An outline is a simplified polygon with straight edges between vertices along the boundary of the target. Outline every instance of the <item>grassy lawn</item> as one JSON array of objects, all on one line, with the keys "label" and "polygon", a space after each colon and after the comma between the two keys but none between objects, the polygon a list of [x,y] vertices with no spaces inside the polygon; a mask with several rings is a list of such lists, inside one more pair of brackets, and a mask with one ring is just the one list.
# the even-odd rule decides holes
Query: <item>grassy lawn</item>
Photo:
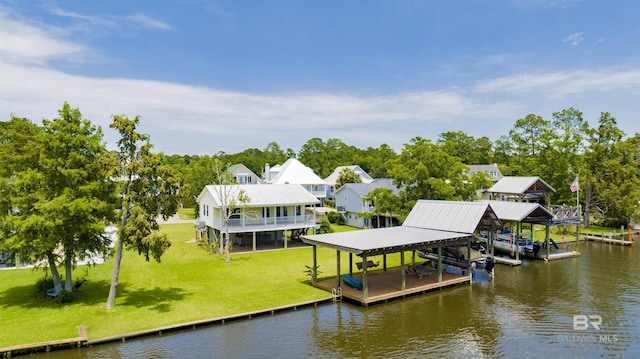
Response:
[{"label": "grassy lawn", "polygon": [[[78,325],[87,325],[89,339],[93,339],[207,318],[213,318],[330,297],[330,293],[312,287],[303,269],[312,263],[312,247],[232,255],[232,264],[226,264],[222,256],[210,255],[191,241],[195,234],[192,224],[170,224],[161,227],[172,238],[172,246],[163,258],[162,263],[148,262],[133,252],[126,252],[122,262],[115,309],[108,311],[100,307],[106,303],[114,261],[93,267],[78,267],[74,273],[75,278],[84,277],[88,280],[80,289],[78,299],[72,303],[60,304],[32,296],[34,284],[45,272],[29,269],[7,270],[0,271],[0,306],[2,314],[0,322],[0,347],[67,338],[78,337]],[[335,273],[335,251],[318,249],[320,268]]]},{"label": "grassy lawn", "polygon": [[180,219],[187,220],[194,220],[196,219],[195,212],[194,208],[179,208],[177,212]]}]

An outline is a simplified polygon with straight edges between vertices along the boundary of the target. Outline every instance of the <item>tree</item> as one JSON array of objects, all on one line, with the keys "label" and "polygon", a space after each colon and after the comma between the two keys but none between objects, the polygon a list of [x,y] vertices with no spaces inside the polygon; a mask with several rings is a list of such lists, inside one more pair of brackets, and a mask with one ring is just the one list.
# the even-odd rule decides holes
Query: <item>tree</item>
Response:
[{"label": "tree", "polygon": [[374,206],[371,214],[378,217],[378,227],[380,227],[380,216],[383,215],[392,216],[402,212],[402,207],[400,198],[396,195],[389,188],[379,187],[381,188],[376,188],[370,191],[365,198],[365,200],[370,201]]},{"label": "tree", "polygon": [[404,194],[404,199],[407,206],[412,206],[418,199],[451,200],[461,200],[470,198],[474,192],[474,186],[469,182],[468,171],[468,166],[462,163],[458,157],[449,155],[439,146],[426,139],[418,137],[412,139],[410,144],[406,144],[398,157],[390,162],[390,168],[389,173],[394,183]]},{"label": "tree", "polygon": [[158,232],[159,226],[156,219],[161,216],[165,219],[176,212],[180,199],[178,192],[179,188],[179,179],[171,167],[162,163],[162,156],[151,152],[152,146],[148,135],[138,133],[139,115],[132,120],[125,116],[114,116],[110,127],[116,129],[121,135],[118,145],[120,151],[116,175],[120,180],[123,187],[121,213],[114,268],[106,308],[114,308],[117,287],[124,246],[137,251],[139,255],[143,255],[148,262],[152,256],[159,263],[163,254],[171,245],[166,235]]},{"label": "tree", "polygon": [[[32,138],[40,142],[35,148],[38,152],[37,165],[15,172],[10,214],[3,220],[2,232],[12,238],[12,247],[31,261],[44,259],[48,262],[55,285],[54,292],[59,293],[62,285],[57,269],[58,260],[62,260],[66,272],[64,290],[73,292],[72,271],[78,261],[97,254],[106,254],[111,240],[105,233],[105,225],[114,219],[115,186],[109,179],[108,153],[105,148],[101,129],[92,125],[90,121],[82,118],[81,112],[65,103],[59,111],[59,118],[52,120],[43,120],[42,132]],[[29,156],[32,161],[36,158]]]},{"label": "tree", "polygon": [[229,165],[223,165],[221,161],[217,159],[214,162],[214,169],[215,183],[219,185],[215,187],[215,195],[221,210],[224,222],[224,236],[221,236],[219,240],[221,241],[218,246],[220,254],[226,254],[226,263],[231,263],[230,248],[231,244],[229,231],[230,219],[235,213],[235,211],[240,205],[248,203],[250,199],[242,189],[236,184],[232,173],[229,169]]},{"label": "tree", "polygon": [[351,168],[345,167],[346,168],[342,169],[338,176],[336,180],[335,189],[337,190],[343,186],[344,184],[351,183],[362,183],[360,176],[355,173]]}]

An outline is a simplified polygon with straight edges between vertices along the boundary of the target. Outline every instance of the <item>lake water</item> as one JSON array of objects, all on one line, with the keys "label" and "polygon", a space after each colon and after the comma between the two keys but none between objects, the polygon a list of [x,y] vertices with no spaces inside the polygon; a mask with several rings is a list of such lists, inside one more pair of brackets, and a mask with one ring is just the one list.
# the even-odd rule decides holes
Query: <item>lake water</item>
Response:
[{"label": "lake water", "polygon": [[35,358],[338,358],[422,358],[427,357],[470,358],[477,357],[514,358],[518,357],[557,358],[577,357],[640,358],[640,251],[635,248],[589,242],[579,244],[580,257],[549,262],[537,261],[524,262],[520,267],[497,265],[495,279],[491,279],[483,272],[474,272],[474,283],[433,292],[366,308],[346,303],[330,304],[188,331],[112,344],[40,354]]}]

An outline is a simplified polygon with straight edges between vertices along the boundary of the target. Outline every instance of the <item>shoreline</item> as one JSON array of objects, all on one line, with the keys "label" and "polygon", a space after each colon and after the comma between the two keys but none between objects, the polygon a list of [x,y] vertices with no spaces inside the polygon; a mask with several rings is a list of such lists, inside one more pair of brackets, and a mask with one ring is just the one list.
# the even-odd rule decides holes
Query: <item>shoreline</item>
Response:
[{"label": "shoreline", "polygon": [[15,356],[29,355],[46,352],[71,349],[111,343],[116,342],[125,342],[126,340],[153,336],[161,336],[165,333],[170,333],[189,329],[193,330],[204,327],[218,325],[222,325],[228,322],[251,319],[254,317],[261,317],[287,311],[295,311],[299,308],[311,307],[335,302],[332,296],[329,297],[277,307],[220,317],[181,323],[145,330],[121,334],[90,340],[87,337],[85,325],[78,326],[79,336],[74,338],[63,339],[12,346],[10,347],[0,348],[0,356],[3,358],[9,358]]}]

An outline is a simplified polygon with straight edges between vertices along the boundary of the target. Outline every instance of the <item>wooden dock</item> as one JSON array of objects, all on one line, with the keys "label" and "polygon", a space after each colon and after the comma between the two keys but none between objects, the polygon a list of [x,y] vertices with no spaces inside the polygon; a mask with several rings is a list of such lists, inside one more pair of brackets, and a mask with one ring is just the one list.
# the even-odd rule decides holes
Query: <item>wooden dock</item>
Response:
[{"label": "wooden dock", "polygon": [[546,260],[555,260],[559,259],[572,258],[580,256],[580,253],[575,251],[570,251],[572,252],[560,252],[550,253],[548,259]]},{"label": "wooden dock", "polygon": [[[609,234],[606,236],[603,234],[599,236],[595,235],[585,235],[585,239],[591,241],[599,241],[605,243],[620,245],[627,246],[634,245],[634,240],[630,241],[627,239],[615,239],[613,234]],[[623,238],[627,236],[627,234],[623,234],[614,236]]]},{"label": "wooden dock", "polygon": [[501,264],[503,264],[513,266],[517,266],[522,264],[522,261],[511,258],[499,256],[493,256],[493,257],[496,261],[496,263]]},{"label": "wooden dock", "polygon": [[[416,273],[410,272],[405,275],[405,290],[401,289],[401,277],[402,273],[400,268],[388,268],[386,271],[382,269],[371,270],[367,272],[368,284],[368,298],[365,299],[363,291],[352,288],[341,281],[342,297],[353,302],[366,306],[370,304],[385,302],[395,299],[404,298],[411,295],[421,294],[438,289],[463,284],[467,284],[471,283],[471,277],[467,275],[464,276],[445,272],[442,273],[442,281],[438,283],[438,272],[432,271],[431,275],[419,277]],[[336,276],[320,280],[313,285],[324,290],[331,292],[338,286]],[[352,273],[355,277],[361,280],[361,273]]]}]

